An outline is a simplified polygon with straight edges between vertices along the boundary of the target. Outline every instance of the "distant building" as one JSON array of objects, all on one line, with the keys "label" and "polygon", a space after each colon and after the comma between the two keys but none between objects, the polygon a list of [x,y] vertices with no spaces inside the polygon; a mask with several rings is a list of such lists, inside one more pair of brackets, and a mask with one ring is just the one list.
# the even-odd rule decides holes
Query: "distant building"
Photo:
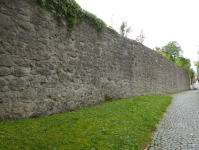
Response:
[{"label": "distant building", "polygon": [[[199,89],[199,80],[197,80],[196,83],[196,88]],[[197,68],[197,72],[199,75],[199,68]]]},{"label": "distant building", "polygon": [[191,79],[190,83],[191,81],[191,88],[192,90],[196,88],[196,83],[195,74],[193,79]]}]

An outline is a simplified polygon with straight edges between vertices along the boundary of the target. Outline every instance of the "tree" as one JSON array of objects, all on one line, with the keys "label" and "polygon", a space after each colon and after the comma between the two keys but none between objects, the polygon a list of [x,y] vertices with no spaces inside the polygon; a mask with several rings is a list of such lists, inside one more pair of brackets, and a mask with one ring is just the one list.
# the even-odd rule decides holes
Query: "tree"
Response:
[{"label": "tree", "polygon": [[183,52],[180,45],[175,41],[171,41],[173,42],[170,42],[165,46],[161,49],[161,51],[166,53],[167,57],[169,55],[171,56],[169,56],[171,61],[175,63],[175,58],[177,57],[181,57]]},{"label": "tree", "polygon": [[175,64],[177,65],[186,71],[189,72],[189,70],[191,66],[190,59],[187,59],[182,56],[180,57],[176,57],[175,60]]},{"label": "tree", "polygon": [[145,35],[143,29],[141,29],[140,34],[136,37],[136,41],[142,43],[143,44],[144,43]]},{"label": "tree", "polygon": [[120,34],[123,36],[127,37],[127,36],[131,31],[132,33],[131,27],[127,27],[127,22],[125,22],[123,21],[120,27]]},{"label": "tree", "polygon": [[159,47],[155,47],[155,49],[154,50],[159,53],[161,50],[161,48]]},{"label": "tree", "polygon": [[199,83],[199,73],[195,73],[196,81],[197,79]]},{"label": "tree", "polygon": [[192,68],[191,67],[190,69],[191,65],[190,59],[184,58],[182,54],[183,52],[180,46],[177,42],[173,41],[171,42],[170,42],[165,46],[161,48],[159,47],[155,47],[155,51],[162,55],[164,57],[171,61],[183,69],[188,72],[190,79],[193,79],[194,77],[194,72]]},{"label": "tree", "polygon": [[[194,73],[195,73],[193,69],[192,68],[188,70],[190,71],[188,72],[190,80],[191,79],[195,78],[194,77]],[[192,84],[192,80],[191,81],[191,86]]]}]

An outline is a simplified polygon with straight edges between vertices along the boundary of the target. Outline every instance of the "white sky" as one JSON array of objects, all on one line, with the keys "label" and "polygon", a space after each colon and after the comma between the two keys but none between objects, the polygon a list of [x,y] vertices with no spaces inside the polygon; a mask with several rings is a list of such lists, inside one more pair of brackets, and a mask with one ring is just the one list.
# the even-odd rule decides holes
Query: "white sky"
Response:
[{"label": "white sky", "polygon": [[[128,37],[134,40],[139,34],[141,29],[143,29],[145,34],[145,40],[144,45],[148,47],[153,49],[157,46],[161,47],[166,45],[169,41],[177,41],[180,46],[181,46],[184,53],[183,56],[190,59],[192,64],[192,68],[196,71],[196,67],[193,65],[193,61],[198,61],[197,51],[199,51],[199,14],[199,0],[76,0],[77,3],[84,9],[94,14],[99,18],[106,22],[107,26],[111,26],[118,31],[122,21],[128,21],[128,25],[132,26],[132,33]],[[113,23],[112,25],[111,17],[113,15]]]}]

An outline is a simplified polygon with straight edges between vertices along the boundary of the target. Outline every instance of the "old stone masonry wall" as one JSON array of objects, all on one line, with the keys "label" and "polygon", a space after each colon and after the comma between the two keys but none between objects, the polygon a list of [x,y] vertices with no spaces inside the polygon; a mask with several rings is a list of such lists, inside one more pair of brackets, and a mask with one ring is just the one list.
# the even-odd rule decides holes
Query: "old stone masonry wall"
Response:
[{"label": "old stone masonry wall", "polygon": [[127,39],[113,33],[107,30],[102,33],[103,38],[99,38],[96,29],[83,22],[82,25],[76,27],[71,37],[66,37],[68,27],[59,25],[53,13],[46,11],[41,11],[36,3],[29,0],[1,0],[0,3],[0,120],[35,117],[47,115],[57,112],[73,110],[110,101],[138,95],[171,93],[189,89],[189,78],[186,72],[154,51],[133,40]]}]

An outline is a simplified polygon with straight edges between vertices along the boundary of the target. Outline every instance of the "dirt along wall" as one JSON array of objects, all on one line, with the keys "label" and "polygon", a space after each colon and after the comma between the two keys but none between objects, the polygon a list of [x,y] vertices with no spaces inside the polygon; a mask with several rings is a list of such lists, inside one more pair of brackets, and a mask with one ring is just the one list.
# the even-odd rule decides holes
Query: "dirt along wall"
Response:
[{"label": "dirt along wall", "polygon": [[48,11],[40,11],[38,3],[28,0],[1,0],[0,3],[0,95],[0,120],[24,118],[34,117],[48,115],[57,112],[73,110],[98,104],[113,100],[140,95],[158,94],[171,93],[189,89],[189,78],[186,72],[154,51],[139,43],[133,40],[127,39],[107,30],[102,33],[103,38],[99,38],[97,31],[92,27],[84,22],[82,25],[76,27],[71,37],[67,37],[67,26],[60,26],[52,13]]}]

